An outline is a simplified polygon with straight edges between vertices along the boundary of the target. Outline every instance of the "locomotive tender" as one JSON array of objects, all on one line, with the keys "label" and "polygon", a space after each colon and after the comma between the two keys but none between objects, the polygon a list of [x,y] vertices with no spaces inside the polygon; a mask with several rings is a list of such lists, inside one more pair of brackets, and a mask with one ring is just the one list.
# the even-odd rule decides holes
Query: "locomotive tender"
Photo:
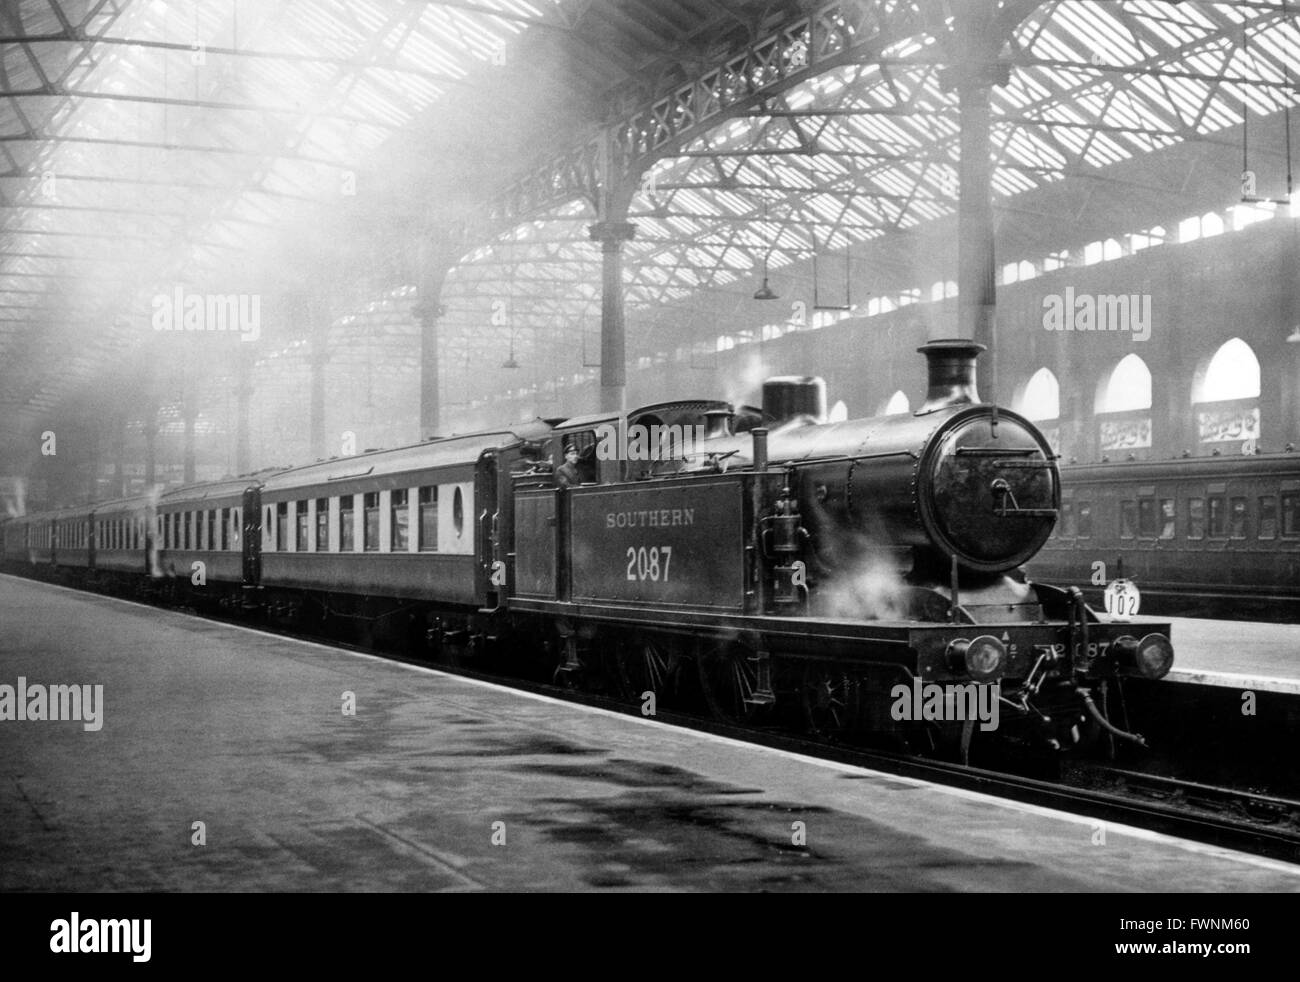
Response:
[{"label": "locomotive tender", "polygon": [[[982,345],[946,339],[919,348],[929,361],[928,398],[916,413],[828,423],[821,379],[779,378],[765,382],[762,411],[715,401],[685,401],[437,440],[265,474],[8,522],[3,537],[5,564],[149,591],[163,587],[194,602],[204,599],[312,629],[333,623],[358,625],[366,640],[397,635],[435,648],[453,661],[527,652],[557,677],[579,685],[599,678],[631,698],[667,699],[696,683],[713,712],[732,721],[770,716],[778,702],[802,706],[808,725],[823,734],[892,730],[889,694],[900,682],[995,687],[1005,730],[1035,745],[1064,750],[1104,731],[1129,736],[1109,722],[1108,695],[1126,677],[1161,679],[1173,664],[1167,625],[1103,622],[1078,592],[1027,580],[1019,569],[1048,541],[1061,506],[1060,472],[1044,436],[1023,417],[977,399],[974,364]],[[699,432],[686,453],[669,438],[657,453],[620,460],[596,451],[600,440],[625,428],[664,434]],[[959,729],[964,754],[973,729],[932,721],[907,727],[906,740],[948,740]],[[550,465],[570,443],[579,449],[580,486],[559,487]]]}]

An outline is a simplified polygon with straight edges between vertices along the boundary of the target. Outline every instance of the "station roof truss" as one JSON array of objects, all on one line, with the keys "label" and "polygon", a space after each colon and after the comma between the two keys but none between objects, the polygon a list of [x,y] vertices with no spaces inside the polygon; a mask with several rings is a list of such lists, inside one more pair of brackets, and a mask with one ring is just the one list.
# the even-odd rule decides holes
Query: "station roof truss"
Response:
[{"label": "station roof truss", "polygon": [[[445,371],[472,365],[480,388],[506,388],[519,378],[500,366],[508,353],[556,378],[584,378],[598,354],[600,250],[588,237],[601,197],[616,181],[635,181],[628,217],[638,232],[624,247],[630,359],[654,352],[691,304],[738,305],[752,293],[755,274],[867,247],[888,236],[951,218],[956,209],[959,111],[943,70],[963,57],[944,4],[908,0],[473,0],[410,2],[395,0],[15,0],[0,7],[0,403],[5,418],[32,423],[147,336],[150,297],[171,284],[245,273],[246,256],[287,224],[337,203],[341,186],[417,120],[470,104],[504,50],[548,61],[584,126],[561,153],[550,146],[518,168],[498,194],[445,215],[419,201],[419,218],[465,222],[475,234],[442,286],[439,333]],[[1108,169],[1181,144],[1234,145],[1243,118],[1275,120],[1299,102],[1300,36],[1294,2],[1003,0],[1013,27],[998,57],[1009,75],[992,93],[995,195],[1001,203],[1057,185],[1093,187]],[[339,317],[366,315],[365,306],[331,313],[332,338],[382,349],[391,337],[394,368],[415,371],[409,269],[402,267],[376,290],[385,324],[358,342]],[[1257,147],[1261,182],[1280,192],[1281,148]],[[1167,194],[1155,177],[1134,193]]]}]

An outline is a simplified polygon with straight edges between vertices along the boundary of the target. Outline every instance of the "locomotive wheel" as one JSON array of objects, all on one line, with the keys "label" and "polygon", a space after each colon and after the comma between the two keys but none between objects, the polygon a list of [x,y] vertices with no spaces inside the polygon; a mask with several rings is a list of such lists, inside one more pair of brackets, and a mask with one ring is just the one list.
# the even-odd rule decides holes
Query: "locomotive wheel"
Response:
[{"label": "locomotive wheel", "polygon": [[711,713],[720,720],[736,723],[759,723],[772,715],[773,706],[753,703],[752,698],[757,688],[757,657],[751,649],[737,642],[717,642],[703,645],[696,660],[703,694]]},{"label": "locomotive wheel", "polygon": [[657,704],[669,698],[676,689],[681,656],[677,646],[670,641],[652,637],[628,638],[617,645],[614,672],[621,697],[626,701],[640,702],[645,692],[654,692]]},{"label": "locomotive wheel", "polygon": [[805,720],[810,731],[821,738],[833,741],[842,740],[859,727],[861,718],[861,679],[838,667],[810,662],[805,668],[801,690]]}]

